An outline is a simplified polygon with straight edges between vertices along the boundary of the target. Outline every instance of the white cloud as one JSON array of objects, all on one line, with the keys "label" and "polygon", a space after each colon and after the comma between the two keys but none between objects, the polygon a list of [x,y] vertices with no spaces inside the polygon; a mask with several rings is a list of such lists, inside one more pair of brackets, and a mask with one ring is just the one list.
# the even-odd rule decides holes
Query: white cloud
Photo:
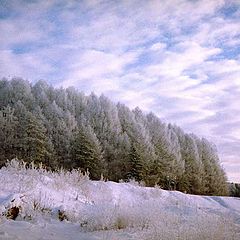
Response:
[{"label": "white cloud", "polygon": [[166,44],[164,43],[159,42],[154,44],[150,47],[150,50],[155,51],[162,51],[166,48]]},{"label": "white cloud", "polygon": [[1,36],[0,40],[1,48],[8,46],[10,46],[13,44],[17,44],[21,43],[37,41],[42,35],[37,26],[30,22],[25,22],[27,21],[16,19],[18,20],[0,20],[0,24]]},{"label": "white cloud", "polygon": [[146,74],[152,76],[158,75],[166,77],[176,77],[183,76],[183,72],[190,69],[190,68],[195,66],[201,64],[210,57],[221,53],[221,49],[217,48],[208,48],[202,47],[198,44],[194,42],[184,42],[176,45],[175,51],[167,51],[164,53],[164,57],[163,61],[157,64],[153,65],[149,65],[146,69]]},{"label": "white cloud", "polygon": [[[46,77],[49,74],[54,70],[53,66],[52,66],[43,60],[45,59],[43,59],[38,56],[33,55],[35,54],[15,54],[10,50],[2,50],[0,53],[1,58],[0,59],[0,76],[20,76],[24,78],[26,78],[30,80],[36,80],[42,78]],[[36,79],[36,75],[38,76],[37,79]]]},{"label": "white cloud", "polygon": [[[92,90],[98,91],[99,87],[104,91],[108,91],[112,86],[113,90],[118,88],[118,81],[116,80],[116,76],[120,76],[124,71],[124,69],[127,65],[135,62],[140,52],[129,52],[122,54],[116,54],[108,53],[100,51],[92,50],[86,50],[80,54],[76,54],[68,59],[69,64],[67,69],[69,73],[67,76],[67,79],[58,84],[66,86],[74,85],[80,87],[85,80],[92,82],[91,86]],[[108,88],[106,90],[104,86]]]}]

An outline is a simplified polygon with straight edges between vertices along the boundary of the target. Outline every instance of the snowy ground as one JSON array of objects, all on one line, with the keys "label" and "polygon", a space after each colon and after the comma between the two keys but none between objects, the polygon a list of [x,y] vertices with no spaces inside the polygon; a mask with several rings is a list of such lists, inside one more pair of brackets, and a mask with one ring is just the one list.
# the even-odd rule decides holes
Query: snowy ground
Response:
[{"label": "snowy ground", "polygon": [[[91,181],[85,176],[76,171],[72,172],[51,173],[44,170],[27,169],[13,161],[8,167],[0,169],[0,210],[1,214],[0,221],[0,240],[72,240],[90,240],[95,239],[110,240],[140,239],[144,240],[189,239],[240,240],[240,198],[196,196],[189,195],[174,191],[166,191],[155,188],[145,188],[133,184],[98,181]],[[15,221],[6,218],[8,210],[15,206],[20,207],[20,213]],[[63,215],[69,220],[59,221],[59,214]]]}]

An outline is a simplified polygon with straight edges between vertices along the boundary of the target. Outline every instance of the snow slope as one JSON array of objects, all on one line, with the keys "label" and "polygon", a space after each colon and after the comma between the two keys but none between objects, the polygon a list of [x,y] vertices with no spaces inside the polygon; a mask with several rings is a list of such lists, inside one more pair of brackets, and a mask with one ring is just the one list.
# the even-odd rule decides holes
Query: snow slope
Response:
[{"label": "snow slope", "polygon": [[[53,173],[40,169],[26,169],[24,165],[13,160],[7,167],[0,169],[0,210],[1,214],[0,221],[0,240],[36,240],[51,240],[72,239],[76,240],[107,239],[121,240],[126,239],[158,240],[163,239],[212,239],[216,240],[227,239],[240,239],[240,198],[206,196],[197,196],[184,194],[176,191],[165,191],[158,188],[145,188],[133,183],[119,183],[99,181],[90,181],[87,176],[77,171]],[[9,209],[15,206],[20,207],[20,213],[15,221],[7,219],[6,215]],[[67,220],[60,222],[59,215],[64,216]]]}]

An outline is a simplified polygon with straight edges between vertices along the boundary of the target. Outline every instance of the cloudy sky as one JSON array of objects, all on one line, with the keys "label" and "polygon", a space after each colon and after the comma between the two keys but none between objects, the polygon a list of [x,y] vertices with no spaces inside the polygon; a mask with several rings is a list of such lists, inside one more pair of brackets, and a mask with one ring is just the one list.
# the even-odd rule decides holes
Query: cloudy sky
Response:
[{"label": "cloudy sky", "polygon": [[20,76],[33,82],[43,78],[53,85],[59,87],[74,86],[88,94],[92,91],[98,94],[103,93],[115,101],[120,101],[132,108],[138,106],[145,111],[152,111],[165,121],[177,124],[185,130],[207,138],[216,143],[221,161],[227,173],[230,180],[240,182],[240,24],[240,0],[130,0],[120,1],[82,0],[48,0],[44,1],[24,0],[0,0],[0,77]]}]

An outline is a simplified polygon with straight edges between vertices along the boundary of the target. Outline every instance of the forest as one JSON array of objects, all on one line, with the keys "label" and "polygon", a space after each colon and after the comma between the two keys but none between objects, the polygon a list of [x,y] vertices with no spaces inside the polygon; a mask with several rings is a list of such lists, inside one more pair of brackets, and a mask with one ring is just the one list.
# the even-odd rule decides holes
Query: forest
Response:
[{"label": "forest", "polygon": [[204,138],[200,138],[193,134],[186,133],[178,126],[162,122],[154,113],[144,113],[138,107],[132,110],[122,103],[114,103],[104,95],[98,96],[92,93],[88,96],[72,87],[66,88],[56,88],[41,80],[33,84],[26,80],[19,78],[8,79],[2,77],[0,84],[0,166],[4,166],[7,161],[16,158],[29,163],[33,161],[37,164],[41,163],[45,168],[56,169],[63,168],[68,170],[77,169],[88,171],[91,179],[96,180],[102,178],[114,181],[127,181],[134,180],[142,183],[146,186],[158,186],[164,189],[177,190],[187,193],[209,195],[228,195],[227,179],[224,171],[220,164],[216,146]]}]

